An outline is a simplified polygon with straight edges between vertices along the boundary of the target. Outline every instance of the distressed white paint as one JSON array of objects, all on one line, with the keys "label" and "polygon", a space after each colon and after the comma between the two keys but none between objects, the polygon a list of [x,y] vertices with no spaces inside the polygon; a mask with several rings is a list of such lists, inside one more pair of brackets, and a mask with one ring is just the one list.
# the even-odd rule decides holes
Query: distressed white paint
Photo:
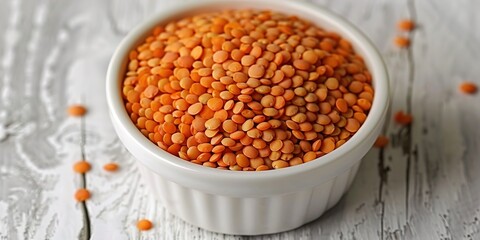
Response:
[{"label": "distressed white paint", "polygon": [[[6,33],[0,36],[0,140],[0,199],[0,239],[78,239],[84,229],[82,212],[72,196],[82,179],[71,172],[71,165],[80,158],[80,120],[66,118],[64,111],[67,104],[81,102],[89,107],[89,114],[85,119],[86,157],[94,166],[87,176],[87,185],[94,195],[87,205],[90,215],[92,239],[243,239],[243,237],[210,233],[187,224],[167,212],[151,197],[141,181],[133,159],[118,141],[110,125],[104,97],[104,78],[109,58],[122,37],[132,26],[172,2],[155,0],[68,1],[64,0],[0,0],[0,28]],[[408,108],[416,117],[410,133],[390,121],[384,130],[393,141],[383,153],[383,167],[388,169],[384,183],[379,175],[380,151],[374,148],[368,153],[350,190],[338,205],[319,219],[294,231],[249,239],[480,239],[480,165],[479,158],[480,130],[477,126],[480,118],[479,96],[466,96],[458,93],[457,86],[464,78],[479,83],[480,70],[477,66],[480,50],[477,45],[480,40],[480,16],[475,11],[480,8],[480,2],[467,0],[452,1],[422,0],[362,0],[352,1],[314,0],[351,20],[369,36],[383,54],[392,76],[392,112]],[[390,40],[398,33],[395,27],[396,20],[415,16],[419,26],[412,36],[411,51],[395,49]],[[139,233],[134,222],[144,216],[155,223],[154,230]],[[102,172],[102,165],[111,161],[119,163],[122,169],[115,173]]]},{"label": "distressed white paint", "polygon": [[2,72],[2,89],[1,93],[2,99],[3,104],[7,105],[11,103],[12,94],[11,85],[12,79],[11,72],[11,68],[14,63],[16,42],[17,43],[20,37],[20,32],[18,28],[19,21],[21,17],[20,12],[20,1],[10,1],[9,12],[10,10],[10,15],[9,19],[6,19],[8,23],[7,28],[5,28],[4,43],[4,50],[3,57],[1,62]]}]

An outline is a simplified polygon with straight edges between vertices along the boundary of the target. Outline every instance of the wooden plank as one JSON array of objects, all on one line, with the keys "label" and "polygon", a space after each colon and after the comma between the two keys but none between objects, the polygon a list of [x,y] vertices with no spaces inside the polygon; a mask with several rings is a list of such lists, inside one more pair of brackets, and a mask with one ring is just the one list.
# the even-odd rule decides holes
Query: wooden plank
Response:
[{"label": "wooden plank", "polygon": [[76,135],[75,121],[61,122],[64,118],[65,98],[63,87],[65,83],[63,79],[68,59],[72,56],[67,47],[68,29],[59,25],[65,17],[61,11],[52,11],[52,4],[61,9],[65,6],[61,1],[22,1],[9,1],[5,6],[6,22],[6,33],[2,39],[3,46],[1,79],[2,85],[2,126],[15,127],[1,144],[2,181],[3,185],[0,200],[2,207],[0,213],[1,239],[74,239],[78,237],[82,222],[76,204],[72,199],[75,185],[78,181],[71,172],[72,161],[78,159],[79,150]]},{"label": "wooden plank", "polygon": [[413,127],[412,143],[418,151],[412,163],[409,204],[413,206],[410,217],[413,225],[421,224],[422,228],[416,228],[414,234],[425,235],[433,232],[441,239],[478,239],[480,229],[478,223],[480,200],[480,195],[478,186],[480,179],[476,173],[480,170],[478,162],[478,141],[479,131],[474,125],[475,119],[479,118],[478,96],[465,96],[458,92],[458,84],[465,79],[480,83],[478,68],[472,67],[471,63],[480,56],[480,51],[474,47],[480,36],[478,32],[469,30],[480,27],[480,19],[471,9],[479,9],[480,3],[470,1],[459,1],[455,3],[430,1],[415,1],[419,26],[412,51],[415,65],[413,92],[413,112],[419,120]]}]

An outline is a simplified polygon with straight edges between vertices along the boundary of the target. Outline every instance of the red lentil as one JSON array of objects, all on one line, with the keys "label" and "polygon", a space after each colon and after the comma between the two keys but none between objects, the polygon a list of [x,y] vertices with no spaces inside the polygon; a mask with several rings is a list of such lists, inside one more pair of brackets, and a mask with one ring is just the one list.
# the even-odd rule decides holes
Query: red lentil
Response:
[{"label": "red lentil", "polygon": [[409,47],[410,43],[410,39],[406,37],[400,36],[398,36],[394,38],[394,43],[397,47],[401,48],[405,48]]},{"label": "red lentil", "polygon": [[83,161],[83,160],[75,163],[73,168],[76,173],[78,173],[82,174],[87,172],[91,169],[91,165],[87,161]]},{"label": "red lentil", "polygon": [[376,140],[374,144],[375,147],[379,148],[383,148],[387,146],[389,142],[389,139],[385,136],[381,136],[383,135],[379,136]]},{"label": "red lentil", "polygon": [[473,94],[477,92],[477,85],[475,83],[469,82],[464,82],[460,84],[459,88],[462,93],[469,94]]},{"label": "red lentil", "polygon": [[415,24],[412,20],[408,19],[402,19],[404,20],[400,20],[397,24],[397,28],[400,30],[405,31],[410,31],[414,30],[415,26]]},{"label": "red lentil", "polygon": [[68,107],[67,111],[70,116],[75,117],[80,117],[86,114],[87,110],[84,106],[80,105],[72,105]]},{"label": "red lentil", "polygon": [[111,162],[113,163],[108,163],[103,166],[103,168],[105,171],[112,172],[117,171],[119,167],[118,164]]},{"label": "red lentil", "polygon": [[150,220],[146,219],[142,219],[137,222],[137,228],[141,231],[145,231],[150,230],[153,226],[152,222]]},{"label": "red lentil", "polygon": [[394,119],[396,123],[403,125],[408,125],[412,123],[413,119],[412,115],[404,113],[403,111],[399,111],[395,114]]},{"label": "red lentil", "polygon": [[[208,167],[233,170],[258,171],[283,168],[314,160],[343,145],[363,124],[371,107],[374,95],[370,75],[360,56],[355,53],[347,41],[337,34],[326,31],[300,19],[273,12],[259,12],[251,10],[239,10],[196,15],[155,29],[155,33],[130,53],[128,67],[122,90],[127,110],[137,127],[161,148],[183,159]],[[204,30],[198,31],[199,23]]]},{"label": "red lentil", "polygon": [[75,194],[75,199],[80,202],[86,201],[86,200],[90,198],[90,193],[87,189],[81,188],[82,189],[78,189]]}]

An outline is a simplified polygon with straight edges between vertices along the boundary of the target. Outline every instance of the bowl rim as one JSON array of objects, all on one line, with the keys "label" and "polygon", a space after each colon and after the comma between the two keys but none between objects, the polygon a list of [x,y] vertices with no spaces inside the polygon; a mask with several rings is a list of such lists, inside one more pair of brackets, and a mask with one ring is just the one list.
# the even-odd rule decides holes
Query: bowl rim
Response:
[{"label": "bowl rim", "polygon": [[[183,3],[178,3],[149,18],[141,23],[126,36],[117,47],[108,66],[106,88],[107,101],[112,121],[117,121],[120,128],[128,133],[135,143],[157,159],[136,159],[152,168],[169,166],[184,174],[193,174],[198,177],[222,179],[233,181],[245,181],[250,182],[261,181],[265,179],[278,179],[290,176],[297,175],[335,163],[349,152],[358,147],[361,142],[372,134],[376,125],[381,124],[389,104],[389,87],[387,70],[380,54],[369,39],[360,31],[345,19],[321,6],[306,2],[269,0],[209,0]],[[254,171],[222,171],[191,163],[172,155],[161,149],[142,134],[132,122],[126,111],[121,94],[121,77],[120,70],[125,67],[127,57],[129,52],[141,38],[157,25],[180,14],[194,11],[199,8],[203,8],[217,4],[228,4],[234,7],[238,3],[245,3],[275,6],[275,11],[283,11],[278,8],[292,8],[307,13],[311,16],[316,15],[320,16],[331,24],[339,34],[346,38],[354,45],[355,51],[363,57],[374,79],[374,100],[366,120],[355,134],[345,144],[331,152],[312,161],[295,166],[258,173]],[[253,9],[259,7],[252,4]],[[155,163],[159,158],[161,162]]]}]

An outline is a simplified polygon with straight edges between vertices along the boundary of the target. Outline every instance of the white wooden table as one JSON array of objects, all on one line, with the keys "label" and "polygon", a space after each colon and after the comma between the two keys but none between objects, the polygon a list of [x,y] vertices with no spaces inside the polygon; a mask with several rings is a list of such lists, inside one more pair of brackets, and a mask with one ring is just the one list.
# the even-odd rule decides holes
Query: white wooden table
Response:
[{"label": "white wooden table", "polygon": [[[117,139],[109,121],[104,93],[105,73],[109,59],[115,47],[132,26],[174,1],[146,0],[1,0],[0,8],[0,239],[219,239],[476,239],[480,239],[480,130],[480,95],[466,96],[458,92],[458,84],[465,79],[480,83],[480,0],[365,0],[347,1],[321,0],[315,1],[345,16],[368,35],[382,53],[390,71],[393,100],[385,134],[391,138],[391,143],[385,150],[372,149],[365,157],[352,187],[338,205],[317,220],[293,231],[273,235],[253,237],[229,236],[208,232],[188,224],[171,215],[150,197],[139,176],[134,160]],[[412,17],[419,25],[412,35],[411,49],[397,49],[392,44],[392,40],[398,33],[395,27],[397,20]],[[82,103],[89,107],[89,114],[81,120],[68,118],[65,113],[66,106],[73,103]],[[411,127],[400,127],[391,121],[393,113],[399,110],[410,112],[416,117]],[[72,164],[83,157],[93,164],[93,169],[83,178],[72,172]],[[93,197],[83,206],[74,200],[73,193],[85,183]],[[151,231],[139,233],[135,225],[136,220],[145,217],[151,219],[155,225]],[[118,162],[122,169],[114,174],[102,170],[103,164],[111,161]]]}]

